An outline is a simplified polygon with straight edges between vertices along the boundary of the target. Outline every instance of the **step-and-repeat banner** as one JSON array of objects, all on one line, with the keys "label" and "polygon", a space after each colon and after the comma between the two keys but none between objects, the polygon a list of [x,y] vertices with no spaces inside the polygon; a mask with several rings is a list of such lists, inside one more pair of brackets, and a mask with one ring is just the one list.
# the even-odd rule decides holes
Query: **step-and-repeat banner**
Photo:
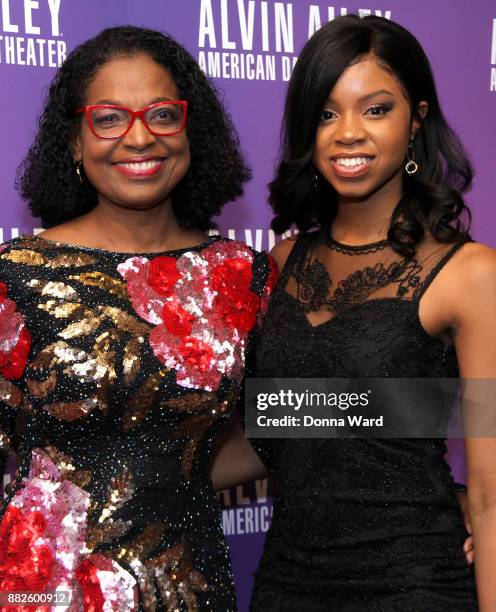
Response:
[{"label": "step-and-repeat banner", "polygon": [[[29,214],[14,189],[15,172],[33,137],[46,89],[57,68],[73,47],[106,27],[130,23],[158,29],[170,34],[187,48],[216,83],[238,129],[243,148],[253,169],[254,178],[246,188],[244,197],[228,206],[218,222],[221,233],[244,241],[258,249],[269,249],[276,239],[269,228],[271,215],[267,203],[267,185],[273,173],[279,141],[279,129],[286,86],[299,51],[309,36],[324,23],[341,14],[351,13],[380,15],[404,25],[418,37],[431,60],[445,114],[462,138],[472,158],[476,171],[474,186],[468,197],[474,216],[472,235],[478,240],[496,247],[496,174],[495,170],[496,114],[496,5],[494,0],[417,0],[411,3],[400,0],[343,0],[337,3],[327,0],[262,1],[251,0],[0,0],[0,82],[1,102],[0,125],[0,181],[2,192],[0,219],[0,240],[35,231],[40,226]],[[241,611],[247,609],[252,580],[272,511],[266,480],[221,493],[224,529],[231,546]],[[464,480],[463,444],[450,443],[449,457],[456,477]]]}]

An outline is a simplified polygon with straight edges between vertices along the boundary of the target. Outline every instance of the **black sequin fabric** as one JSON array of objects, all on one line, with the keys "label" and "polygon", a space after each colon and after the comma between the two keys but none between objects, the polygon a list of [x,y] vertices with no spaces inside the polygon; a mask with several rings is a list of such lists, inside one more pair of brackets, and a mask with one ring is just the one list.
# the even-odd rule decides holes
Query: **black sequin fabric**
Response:
[{"label": "black sequin fabric", "polygon": [[[445,459],[446,448],[444,439],[269,439],[252,441],[273,475],[273,518],[255,581],[251,612],[466,612],[477,609],[473,571],[467,564],[462,547],[467,535],[449,467]],[[269,305],[257,353],[257,376],[270,378],[403,377],[456,377],[458,372],[455,348],[426,333],[419,316],[419,302],[432,281],[465,241],[450,245],[431,244],[421,245],[414,259],[403,259],[385,241],[353,248],[325,238],[322,232],[300,235],[292,250]]]},{"label": "black sequin fabric", "polygon": [[3,507],[0,528],[0,586],[2,590],[41,591],[58,589],[72,592],[71,610],[229,612],[236,607],[227,546],[221,529],[220,510],[208,473],[216,433],[228,419],[240,389],[246,352],[269,294],[268,280],[272,277],[267,255],[255,252],[242,243],[214,236],[194,248],[150,254],[115,253],[24,236],[4,244],[0,253],[0,439],[5,453],[14,448],[19,466]]}]

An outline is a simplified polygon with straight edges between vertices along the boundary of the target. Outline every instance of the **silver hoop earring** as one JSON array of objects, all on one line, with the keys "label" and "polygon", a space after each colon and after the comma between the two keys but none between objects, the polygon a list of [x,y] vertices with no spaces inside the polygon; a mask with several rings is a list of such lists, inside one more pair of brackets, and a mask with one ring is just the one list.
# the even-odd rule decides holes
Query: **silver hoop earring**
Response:
[{"label": "silver hoop earring", "polygon": [[417,172],[419,167],[415,160],[414,152],[413,139],[409,143],[407,151],[407,162],[405,166],[405,170],[408,175],[413,175]]}]

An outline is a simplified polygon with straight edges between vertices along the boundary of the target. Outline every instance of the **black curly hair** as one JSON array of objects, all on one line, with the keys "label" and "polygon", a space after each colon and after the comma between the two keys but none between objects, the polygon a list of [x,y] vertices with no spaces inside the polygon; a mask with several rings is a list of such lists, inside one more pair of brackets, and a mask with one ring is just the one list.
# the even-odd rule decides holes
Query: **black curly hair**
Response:
[{"label": "black curly hair", "polygon": [[50,86],[45,106],[39,119],[38,133],[25,159],[18,170],[16,186],[23,198],[27,200],[32,214],[40,218],[44,227],[48,228],[86,213],[96,206],[98,198],[95,188],[86,179],[81,183],[76,174],[71,145],[80,129],[81,115],[74,111],[85,104],[85,91],[99,68],[111,59],[145,53],[169,71],[174,80],[181,98],[188,101],[188,119],[186,128],[191,155],[191,164],[188,172],[173,191],[173,211],[180,227],[204,230],[215,227],[212,217],[220,212],[223,205],[242,194],[244,183],[252,176],[240,150],[238,137],[214,87],[189,53],[169,36],[153,30],[130,26],[108,28],[74,49],[58,71]]},{"label": "black curly hair", "polygon": [[[337,211],[337,194],[330,184],[320,177],[317,190],[314,184],[315,168],[312,161],[316,132],[326,99],[345,69],[371,52],[388,66],[402,84],[410,104],[412,115],[422,123],[414,142],[415,159],[420,167],[415,175],[404,177],[404,194],[393,213],[387,237],[393,248],[402,255],[412,257],[426,230],[441,242],[452,242],[467,234],[471,219],[470,212],[461,195],[470,187],[473,175],[471,164],[462,145],[442,114],[429,61],[416,38],[402,26],[381,17],[349,15],[337,18],[317,31],[304,47],[297,62],[288,88],[282,132],[281,160],[274,180],[269,184],[271,205],[275,213],[271,229],[280,234],[294,224],[303,232],[315,227],[328,228],[334,219]],[[424,120],[417,115],[419,101],[428,101],[428,113]]]}]

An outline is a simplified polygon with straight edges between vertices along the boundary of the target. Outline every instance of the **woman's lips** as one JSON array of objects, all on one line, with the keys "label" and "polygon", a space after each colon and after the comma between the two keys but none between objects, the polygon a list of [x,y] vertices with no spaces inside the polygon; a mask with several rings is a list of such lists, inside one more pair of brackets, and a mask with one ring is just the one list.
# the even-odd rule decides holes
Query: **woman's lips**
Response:
[{"label": "woman's lips", "polygon": [[132,178],[148,178],[155,175],[160,169],[166,159],[160,158],[153,158],[153,159],[134,161],[117,162],[113,164],[118,171],[127,177]]},{"label": "woman's lips", "polygon": [[346,178],[353,178],[362,175],[368,171],[374,158],[369,156],[357,156],[355,157],[335,157],[331,159],[332,166],[336,175]]}]

